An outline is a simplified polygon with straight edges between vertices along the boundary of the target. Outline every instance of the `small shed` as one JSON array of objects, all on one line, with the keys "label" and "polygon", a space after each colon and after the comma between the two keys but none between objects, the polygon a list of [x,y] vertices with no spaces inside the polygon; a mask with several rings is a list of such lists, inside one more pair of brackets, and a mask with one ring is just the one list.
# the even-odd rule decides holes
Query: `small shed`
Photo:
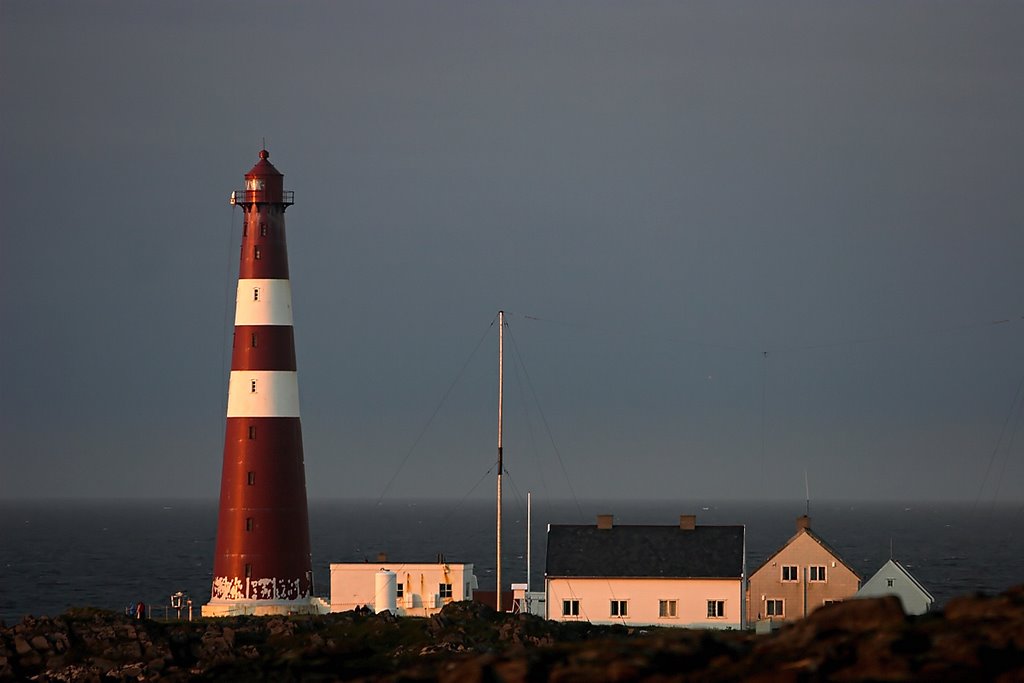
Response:
[{"label": "small shed", "polygon": [[855,598],[876,597],[895,594],[901,601],[904,611],[911,615],[918,615],[929,611],[934,603],[934,598],[922,585],[904,566],[894,559],[889,559],[863,586],[856,594]]},{"label": "small shed", "polygon": [[391,562],[383,552],[376,562],[330,563],[331,593],[330,612],[348,611],[360,607],[370,607],[379,612],[385,608],[398,616],[429,617],[441,611],[444,605],[454,602],[473,599],[478,583],[472,563],[449,562],[440,554],[436,562]]}]

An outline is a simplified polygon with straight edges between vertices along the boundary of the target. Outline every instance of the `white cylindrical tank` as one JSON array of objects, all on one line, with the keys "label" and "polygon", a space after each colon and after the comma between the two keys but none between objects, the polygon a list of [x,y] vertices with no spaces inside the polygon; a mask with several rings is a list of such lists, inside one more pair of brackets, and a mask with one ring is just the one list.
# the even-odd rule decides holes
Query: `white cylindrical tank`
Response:
[{"label": "white cylindrical tank", "polygon": [[397,614],[397,590],[396,573],[386,569],[382,569],[376,573],[375,578],[374,609],[376,613],[380,613],[384,611],[389,611],[393,614]]}]

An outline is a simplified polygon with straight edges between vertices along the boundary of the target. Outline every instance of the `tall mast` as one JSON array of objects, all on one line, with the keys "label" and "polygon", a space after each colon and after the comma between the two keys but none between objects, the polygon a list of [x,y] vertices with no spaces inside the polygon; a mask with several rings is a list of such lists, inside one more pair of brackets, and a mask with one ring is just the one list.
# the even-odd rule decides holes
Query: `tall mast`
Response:
[{"label": "tall mast", "polygon": [[501,555],[502,533],[501,527],[502,519],[502,476],[503,468],[502,435],[503,385],[503,348],[504,312],[500,310],[498,314],[499,322],[499,342],[498,359],[499,363],[498,384],[498,418],[497,441],[498,456],[497,475],[497,521],[496,575],[497,587],[496,596],[496,608],[497,612],[502,612],[502,559]]},{"label": "tall mast", "polygon": [[532,517],[532,492],[528,492],[527,519],[527,546],[526,550],[527,570],[526,576],[527,578],[527,594],[531,589],[531,539]]}]

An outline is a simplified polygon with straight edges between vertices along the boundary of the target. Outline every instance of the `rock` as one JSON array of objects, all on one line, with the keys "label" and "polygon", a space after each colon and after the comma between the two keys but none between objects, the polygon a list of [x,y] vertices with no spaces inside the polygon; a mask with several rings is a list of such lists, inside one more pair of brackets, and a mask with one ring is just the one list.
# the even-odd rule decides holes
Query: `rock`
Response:
[{"label": "rock", "polygon": [[131,640],[119,647],[119,654],[121,659],[141,659],[143,655],[141,644],[136,640]]},{"label": "rock", "polygon": [[614,681],[670,682],[696,680],[716,683],[725,681],[984,680],[1020,681],[1024,672],[1024,592],[1023,588],[994,597],[974,596],[951,602],[947,612],[907,618],[893,600],[858,600],[816,610],[810,617],[763,636],[745,632],[640,629],[551,622],[528,615],[500,615],[483,606],[454,602],[433,619],[395,619],[371,614],[291,618],[236,618],[190,623],[135,622],[123,616],[88,610],[51,620],[39,619],[0,629],[0,683],[13,680],[90,681],[156,679],[175,682],[201,675],[206,680],[358,680],[364,683],[443,680],[449,683],[552,681],[608,683]]},{"label": "rock", "polygon": [[33,651],[33,649],[25,638],[20,633],[14,637],[14,647],[17,655],[25,655]]},{"label": "rock", "polygon": [[438,683],[489,683],[494,677],[489,673],[494,658],[488,655],[484,655],[476,658],[450,663],[439,672]]},{"label": "rock", "polygon": [[144,670],[144,666],[140,663],[133,663],[122,668],[120,672],[122,676],[126,676],[138,679],[142,674]]},{"label": "rock", "polygon": [[43,661],[41,654],[34,650],[30,650],[28,653],[21,656],[18,661],[20,666],[30,668],[38,667]]},{"label": "rock", "polygon": [[115,669],[116,667],[116,663],[108,659],[100,657],[94,657],[89,660],[90,667],[97,669],[100,673],[105,674]]}]

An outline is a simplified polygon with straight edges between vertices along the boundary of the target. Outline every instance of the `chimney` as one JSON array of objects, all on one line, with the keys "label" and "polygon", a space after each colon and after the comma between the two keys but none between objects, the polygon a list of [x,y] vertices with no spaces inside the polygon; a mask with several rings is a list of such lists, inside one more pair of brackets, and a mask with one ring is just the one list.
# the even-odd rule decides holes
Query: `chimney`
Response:
[{"label": "chimney", "polygon": [[696,522],[696,515],[680,515],[679,520],[679,526],[681,530],[690,531],[695,530]]},{"label": "chimney", "polygon": [[597,517],[597,528],[606,530],[612,528],[613,524],[613,515],[609,514],[598,514]]},{"label": "chimney", "polygon": [[802,515],[797,518],[796,527],[798,532],[806,529],[810,529],[810,523],[811,521],[809,515]]},{"label": "chimney", "polygon": [[379,552],[377,557],[377,561],[380,562],[387,562],[388,560],[387,553],[385,552]]}]

